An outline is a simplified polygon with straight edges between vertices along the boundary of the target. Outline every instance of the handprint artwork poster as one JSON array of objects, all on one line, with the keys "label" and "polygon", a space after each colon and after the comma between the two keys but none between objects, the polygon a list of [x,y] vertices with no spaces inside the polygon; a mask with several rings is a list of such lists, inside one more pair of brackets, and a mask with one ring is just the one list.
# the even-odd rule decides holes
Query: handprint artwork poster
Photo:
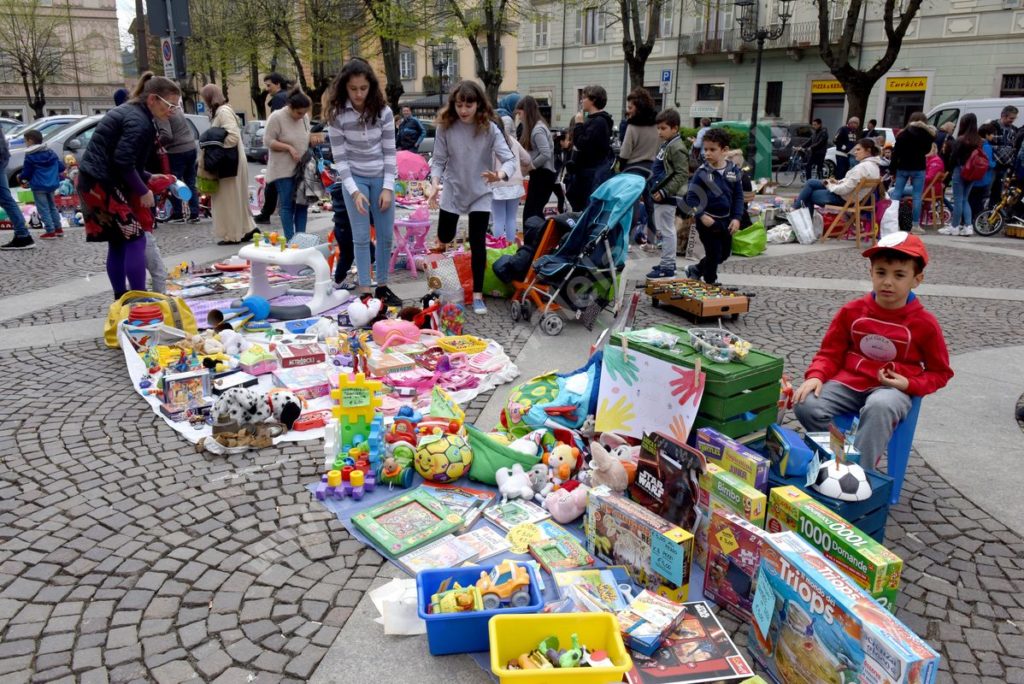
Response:
[{"label": "handprint artwork poster", "polygon": [[609,345],[604,351],[600,383],[596,427],[597,432],[616,432],[641,439],[644,433],[660,431],[685,444],[698,411],[705,384],[705,375],[637,351]]}]

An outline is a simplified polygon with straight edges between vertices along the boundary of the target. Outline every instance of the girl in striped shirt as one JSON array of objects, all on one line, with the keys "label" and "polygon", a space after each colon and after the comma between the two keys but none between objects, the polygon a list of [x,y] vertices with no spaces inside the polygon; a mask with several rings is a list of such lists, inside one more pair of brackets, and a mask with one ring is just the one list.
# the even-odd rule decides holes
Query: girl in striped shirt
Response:
[{"label": "girl in striped shirt", "polygon": [[376,267],[377,285],[374,296],[384,301],[386,306],[401,306],[402,302],[387,286],[393,237],[394,217],[393,195],[396,172],[396,155],[393,114],[387,104],[374,71],[366,61],[356,58],[346,63],[327,92],[325,119],[330,122],[329,133],[335,168],[344,187],[345,204],[352,223],[352,232],[360,293],[369,293],[372,285],[370,238],[371,215],[377,238]]}]

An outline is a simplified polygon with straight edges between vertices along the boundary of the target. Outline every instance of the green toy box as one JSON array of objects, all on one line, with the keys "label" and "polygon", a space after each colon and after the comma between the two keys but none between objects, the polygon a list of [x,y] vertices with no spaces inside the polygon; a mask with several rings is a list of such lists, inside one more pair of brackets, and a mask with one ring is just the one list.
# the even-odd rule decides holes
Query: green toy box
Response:
[{"label": "green toy box", "polygon": [[767,498],[764,494],[715,464],[707,463],[707,472],[699,477],[700,496],[698,504],[702,513],[694,531],[694,557],[699,567],[705,568],[708,549],[708,531],[711,517],[717,509],[732,512],[760,528],[764,527]]}]

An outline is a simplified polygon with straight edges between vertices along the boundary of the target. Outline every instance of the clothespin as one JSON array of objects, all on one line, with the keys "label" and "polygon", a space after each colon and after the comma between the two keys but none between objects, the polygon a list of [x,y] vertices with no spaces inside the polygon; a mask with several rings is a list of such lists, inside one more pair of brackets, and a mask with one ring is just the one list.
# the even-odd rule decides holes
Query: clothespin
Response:
[{"label": "clothespin", "polygon": [[702,357],[698,356],[695,363],[694,370],[693,385],[695,388],[699,386],[699,376],[701,372],[702,364]]},{"label": "clothespin", "polygon": [[623,353],[624,359],[628,357],[628,351],[629,353],[628,344],[628,339],[624,333],[620,337],[621,346]]}]

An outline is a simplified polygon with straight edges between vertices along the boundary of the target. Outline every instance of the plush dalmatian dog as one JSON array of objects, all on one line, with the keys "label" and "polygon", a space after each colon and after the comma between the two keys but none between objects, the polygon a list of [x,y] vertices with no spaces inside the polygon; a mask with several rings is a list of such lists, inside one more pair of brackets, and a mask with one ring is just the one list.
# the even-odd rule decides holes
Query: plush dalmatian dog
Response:
[{"label": "plush dalmatian dog", "polygon": [[212,416],[215,423],[225,419],[234,421],[241,425],[266,422],[272,419],[282,423],[290,430],[302,412],[302,401],[289,391],[278,388],[266,393],[248,388],[231,388],[219,396],[212,410]]}]

